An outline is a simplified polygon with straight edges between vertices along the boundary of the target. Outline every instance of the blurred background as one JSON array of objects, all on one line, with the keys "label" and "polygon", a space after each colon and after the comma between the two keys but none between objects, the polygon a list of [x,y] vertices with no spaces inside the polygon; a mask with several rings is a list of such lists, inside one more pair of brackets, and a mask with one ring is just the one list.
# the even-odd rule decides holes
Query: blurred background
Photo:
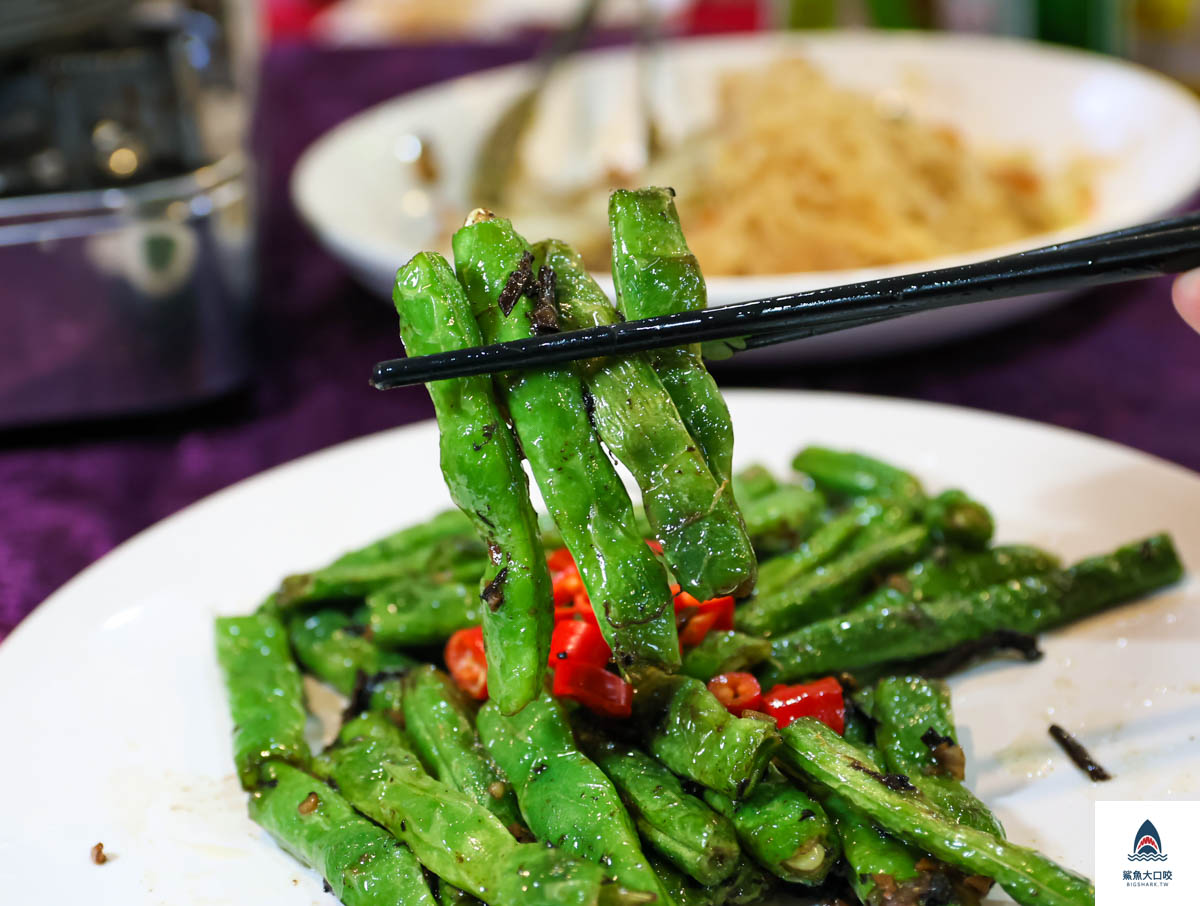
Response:
[{"label": "blurred background", "polygon": [[[433,415],[423,388],[379,394],[366,385],[372,363],[401,353],[386,285],[413,250],[443,246],[456,219],[484,200],[532,235],[566,235],[605,271],[603,202],[612,185],[672,184],[715,304],[975,258],[1156,217],[1197,204],[1200,124],[1200,0],[438,0],[5,0],[0,6],[0,638],[52,590],[126,538],[193,501],[263,469],[342,440]],[[1163,280],[1050,299],[1028,299],[963,319],[921,322],[716,364],[720,383],[886,394],[973,406],[1079,429],[1200,469],[1200,339],[1175,318]],[[431,85],[522,61],[528,65],[412,94]]]}]

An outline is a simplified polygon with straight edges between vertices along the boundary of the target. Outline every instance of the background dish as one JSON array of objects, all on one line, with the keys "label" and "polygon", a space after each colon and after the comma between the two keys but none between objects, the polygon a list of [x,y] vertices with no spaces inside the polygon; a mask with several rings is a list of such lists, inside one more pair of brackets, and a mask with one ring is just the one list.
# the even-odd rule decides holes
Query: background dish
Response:
[{"label": "background dish", "polygon": [[[305,904],[323,900],[319,877],[300,868],[246,818],[244,796],[232,774],[228,717],[212,646],[212,616],[248,612],[287,573],[309,567],[449,505],[437,464],[435,425],[424,423],[356,440],[290,463],[221,492],[134,538],[56,593],[0,647],[0,706],[8,717],[0,768],[10,780],[0,834],[0,882],[14,902],[168,903],[185,906],[214,903]],[[1080,434],[971,410],[840,394],[732,392],[727,395],[738,435],[741,465],[758,459],[783,473],[793,451],[810,442],[858,448],[910,467],[933,489],[963,485],[994,508],[1000,541],[1019,539],[1060,551],[1068,561],[1162,529],[1173,533],[1190,579],[1145,603],[1123,607],[1047,637],[1042,663],[980,667],[951,681],[968,762],[968,781],[1019,840],[1039,847],[1057,861],[1092,873],[1092,800],[1182,798],[1200,794],[1195,738],[1200,732],[1193,654],[1200,639],[1200,476],[1145,455]],[[1053,720],[1076,733],[1117,779],[1095,786],[1070,765],[1045,732]],[[101,868],[90,864],[87,851],[99,840],[115,858]]]},{"label": "background dish", "polygon": [[[757,35],[673,42],[664,45],[655,95],[684,131],[704,119],[720,71],[759,65],[774,55],[802,53],[835,82],[869,94],[885,94],[888,103],[954,126],[970,141],[984,147],[1025,148],[1050,169],[1081,156],[1098,160],[1094,211],[1070,229],[968,254],[878,268],[755,277],[715,277],[708,280],[711,305],[971,261],[1153,219],[1185,203],[1200,186],[1200,103],[1179,86],[1147,70],[1106,57],[1001,39],[962,35],[845,33]],[[292,176],[292,195],[298,209],[324,245],[368,287],[387,296],[397,267],[419,249],[434,247],[443,239],[438,206],[464,211],[470,206],[464,190],[476,148],[499,110],[526,84],[527,63],[463,77],[404,95],[346,121],[319,140],[303,155]],[[919,346],[1007,323],[1063,297],[1042,295],[915,317],[760,353],[792,361],[872,354]],[[592,118],[578,126],[620,139],[621,130],[602,128],[628,95],[634,58],[626,48],[584,54],[554,84],[545,101],[574,96]],[[440,173],[435,189],[423,196],[410,167],[397,159],[397,143],[412,133],[428,139],[437,154]]]}]

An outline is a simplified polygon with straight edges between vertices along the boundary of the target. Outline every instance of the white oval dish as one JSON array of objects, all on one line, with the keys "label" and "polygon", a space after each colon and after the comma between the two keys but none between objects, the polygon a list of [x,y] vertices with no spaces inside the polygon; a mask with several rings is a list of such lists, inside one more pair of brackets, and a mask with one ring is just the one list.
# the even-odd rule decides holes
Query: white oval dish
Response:
[{"label": "white oval dish", "polygon": [[[324,902],[320,880],[277,848],[246,816],[245,799],[232,773],[229,720],[212,644],[212,617],[251,611],[283,575],[310,567],[450,505],[438,468],[436,427],[426,422],[355,440],[284,465],[218,493],[137,536],[63,586],[0,646],[0,710],[6,716],[0,775],[7,779],[0,833],[0,880],[8,903],[55,903],[295,906]],[[1200,798],[1200,711],[1194,661],[1200,638],[1200,583],[1194,574],[1184,584],[1044,637],[1045,658],[1037,664],[994,663],[954,678],[954,700],[972,788],[998,813],[1012,839],[1039,847],[1073,868],[1091,874],[1093,800]],[[785,474],[793,451],[810,442],[861,449],[911,468],[934,489],[963,486],[994,508],[1000,540],[1043,544],[1071,560],[1163,529],[1172,532],[1187,567],[1200,570],[1200,476],[1133,450],[1063,429],[952,407],[845,394],[729,392],[742,465],[760,460]],[[1048,739],[1050,721],[1075,732],[1116,780],[1092,785]],[[91,864],[87,851],[99,840],[116,858],[101,867]]]},{"label": "white oval dish", "polygon": [[[1200,100],[1167,78],[1114,58],[1013,40],[954,34],[850,32],[751,35],[667,42],[655,78],[663,122],[685,133],[711,112],[714,84],[722,71],[757,66],[774,56],[800,54],[817,64],[834,82],[886,99],[888,104],[952,126],[983,147],[1024,149],[1049,168],[1079,158],[1102,161],[1095,176],[1096,203],[1089,217],[1068,229],[970,253],[876,268],[747,277],[710,277],[709,304],[717,305],[979,260],[1154,219],[1179,207],[1200,188]],[[438,205],[469,209],[466,187],[476,150],[500,110],[526,85],[530,65],[516,64],[462,77],[400,96],[341,123],[307,149],[294,171],[291,186],[296,207],[324,245],[367,287],[388,297],[396,269],[418,250],[441,246],[443,230],[409,167],[397,158],[397,143],[412,133],[427,138],[437,153],[440,174],[432,191]],[[1061,294],[1043,294],[925,314],[753,353],[788,361],[805,361],[897,351],[968,334],[1012,321],[1066,297]],[[627,131],[604,127],[629,91],[633,59],[627,48],[584,53],[554,81],[547,102],[560,112],[576,108],[610,142],[629,141]],[[592,155],[591,165],[603,166],[602,155]],[[549,137],[554,129],[535,123]]]}]

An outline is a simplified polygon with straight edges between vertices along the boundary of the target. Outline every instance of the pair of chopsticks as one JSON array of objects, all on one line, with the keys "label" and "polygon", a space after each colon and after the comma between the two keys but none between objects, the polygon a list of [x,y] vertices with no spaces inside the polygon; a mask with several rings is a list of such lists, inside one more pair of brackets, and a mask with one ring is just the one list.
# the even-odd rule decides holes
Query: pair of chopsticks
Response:
[{"label": "pair of chopsticks", "polygon": [[1200,267],[1200,212],[970,264],[779,296],[737,304],[422,356],[384,361],[374,367],[371,384],[380,390],[442,379],[543,367],[551,364],[724,339],[743,338],[747,349],[766,346],[884,321],[909,314],[1027,294],[1074,289],[1164,275]]}]

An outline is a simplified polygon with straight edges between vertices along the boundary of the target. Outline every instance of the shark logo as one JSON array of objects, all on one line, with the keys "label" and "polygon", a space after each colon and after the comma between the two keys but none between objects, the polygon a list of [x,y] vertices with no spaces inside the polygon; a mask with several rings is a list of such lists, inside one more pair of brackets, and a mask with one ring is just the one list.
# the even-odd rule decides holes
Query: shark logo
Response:
[{"label": "shark logo", "polygon": [[1161,839],[1156,828],[1149,820],[1145,820],[1136,832],[1132,850],[1127,857],[1129,861],[1163,861],[1167,860],[1167,855],[1163,850]]}]

